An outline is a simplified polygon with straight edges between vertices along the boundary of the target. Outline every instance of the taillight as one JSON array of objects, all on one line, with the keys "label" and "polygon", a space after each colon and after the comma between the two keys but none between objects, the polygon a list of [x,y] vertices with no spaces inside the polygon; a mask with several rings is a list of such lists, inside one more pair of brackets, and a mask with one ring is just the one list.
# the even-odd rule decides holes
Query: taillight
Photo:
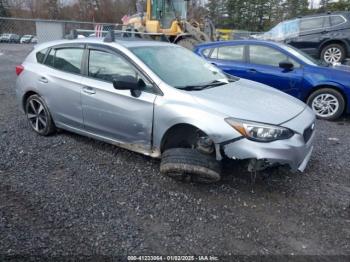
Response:
[{"label": "taillight", "polygon": [[22,65],[18,65],[17,67],[16,65],[16,75],[18,76],[23,72],[24,68]]}]

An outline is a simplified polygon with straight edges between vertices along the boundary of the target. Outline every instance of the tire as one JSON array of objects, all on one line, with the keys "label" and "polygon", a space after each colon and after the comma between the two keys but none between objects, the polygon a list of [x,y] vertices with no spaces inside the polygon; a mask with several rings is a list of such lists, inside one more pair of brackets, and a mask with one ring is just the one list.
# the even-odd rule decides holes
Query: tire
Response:
[{"label": "tire", "polygon": [[34,131],[40,135],[44,136],[48,136],[54,133],[56,130],[52,117],[46,104],[44,100],[38,95],[31,95],[26,101],[25,106],[25,110],[26,116],[30,126]]},{"label": "tire", "polygon": [[324,47],[321,52],[321,59],[325,61],[327,63],[332,64],[337,63],[341,63],[345,60],[346,56],[346,52],[344,47],[340,44],[331,44]]},{"label": "tire", "polygon": [[195,46],[199,43],[198,41],[192,38],[186,38],[179,40],[176,44],[181,46],[192,51],[193,51]]},{"label": "tire", "polygon": [[333,121],[339,118],[343,114],[345,107],[345,102],[344,98],[341,93],[334,89],[330,88],[323,88],[318,90],[317,90],[310,95],[307,101],[307,103],[316,114],[317,118],[325,120]]},{"label": "tire", "polygon": [[182,148],[176,148],[167,150],[163,153],[160,168],[161,173],[177,180],[190,182],[189,181],[208,184],[218,182],[221,178],[221,163],[215,159],[215,157],[211,155],[201,154],[198,150],[194,149]]}]

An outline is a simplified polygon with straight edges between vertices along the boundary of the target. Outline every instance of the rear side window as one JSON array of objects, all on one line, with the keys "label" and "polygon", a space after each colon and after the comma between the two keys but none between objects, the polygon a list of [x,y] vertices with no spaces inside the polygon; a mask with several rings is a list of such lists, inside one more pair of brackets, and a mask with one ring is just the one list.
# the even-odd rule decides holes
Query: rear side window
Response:
[{"label": "rear side window", "polygon": [[331,25],[334,26],[340,25],[341,24],[345,22],[345,20],[342,16],[336,15],[337,16],[332,16],[330,17],[331,21]]},{"label": "rear side window", "polygon": [[66,48],[62,49],[57,49],[55,54],[54,61],[54,68],[67,72],[72,73],[79,74],[81,71],[81,66],[82,58],[84,50],[83,49],[75,48]]},{"label": "rear side window", "polygon": [[212,49],[205,49],[202,53],[205,57],[209,57],[211,50]]},{"label": "rear side window", "polygon": [[244,59],[244,46],[226,46],[218,48],[217,57],[217,59],[223,60],[238,61],[243,61]]},{"label": "rear side window", "polygon": [[46,49],[48,48],[44,49],[36,53],[36,56],[37,62],[42,64],[44,62],[45,56],[47,52],[48,49]]},{"label": "rear side window", "polygon": [[309,18],[301,19],[300,26],[300,30],[301,32],[306,31],[312,30],[319,29],[323,28],[324,21],[324,17],[317,17],[313,18]]}]

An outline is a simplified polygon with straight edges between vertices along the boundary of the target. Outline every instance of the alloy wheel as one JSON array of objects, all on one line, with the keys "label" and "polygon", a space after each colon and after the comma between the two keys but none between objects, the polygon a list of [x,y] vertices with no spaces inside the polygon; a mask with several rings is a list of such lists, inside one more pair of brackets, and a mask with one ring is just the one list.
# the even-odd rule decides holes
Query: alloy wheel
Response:
[{"label": "alloy wheel", "polygon": [[317,96],[313,100],[312,104],[312,108],[315,113],[320,117],[330,117],[332,116],[338,111],[339,107],[339,102],[337,98],[334,95],[330,94],[321,94]]},{"label": "alloy wheel", "polygon": [[27,109],[27,117],[29,121],[29,122],[34,130],[39,133],[43,132],[46,129],[47,125],[48,117],[45,109],[43,104],[38,100],[33,98],[28,102]]},{"label": "alloy wheel", "polygon": [[340,62],[342,56],[342,52],[339,48],[335,47],[331,47],[327,49],[324,54],[324,60],[328,63],[332,64]]}]

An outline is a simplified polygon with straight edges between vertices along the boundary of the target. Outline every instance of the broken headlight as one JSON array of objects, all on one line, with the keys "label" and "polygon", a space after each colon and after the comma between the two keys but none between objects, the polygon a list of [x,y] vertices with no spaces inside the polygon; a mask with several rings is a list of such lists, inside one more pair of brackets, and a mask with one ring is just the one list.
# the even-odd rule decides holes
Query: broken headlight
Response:
[{"label": "broken headlight", "polygon": [[283,127],[252,122],[248,121],[231,118],[226,118],[225,121],[236,130],[245,137],[251,140],[261,142],[270,142],[278,140],[288,139],[294,135],[294,132],[289,129]]}]

